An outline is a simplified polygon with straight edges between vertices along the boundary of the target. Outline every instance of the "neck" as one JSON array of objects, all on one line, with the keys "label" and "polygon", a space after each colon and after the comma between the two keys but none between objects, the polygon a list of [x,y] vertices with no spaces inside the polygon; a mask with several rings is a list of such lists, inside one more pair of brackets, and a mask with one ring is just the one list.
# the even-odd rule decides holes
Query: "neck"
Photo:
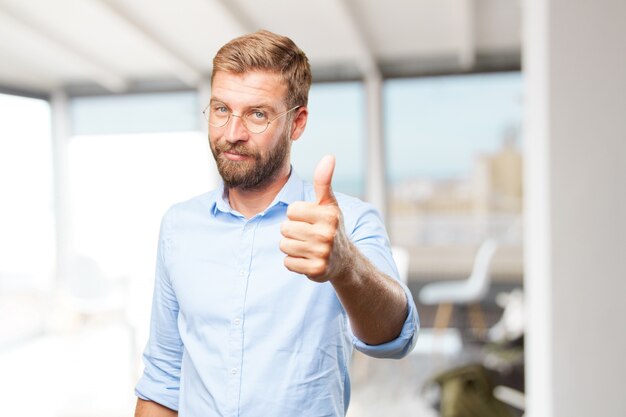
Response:
[{"label": "neck", "polygon": [[228,198],[230,206],[248,219],[253,217],[267,208],[275,198],[288,180],[290,175],[290,166],[287,165],[269,181],[253,189],[228,188]]}]

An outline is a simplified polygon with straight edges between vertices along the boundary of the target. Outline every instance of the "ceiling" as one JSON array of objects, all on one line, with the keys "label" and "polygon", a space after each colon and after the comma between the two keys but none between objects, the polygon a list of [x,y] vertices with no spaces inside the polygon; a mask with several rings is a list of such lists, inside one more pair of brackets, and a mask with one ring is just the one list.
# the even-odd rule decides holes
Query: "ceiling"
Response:
[{"label": "ceiling", "polygon": [[390,77],[445,73],[518,69],[520,65],[521,19],[520,0],[318,0],[314,1],[238,0],[0,0],[0,90],[33,95],[46,95],[59,89],[75,94],[121,93],[135,91],[197,88],[210,76],[212,58],[221,45],[241,34],[263,28],[290,36],[308,55],[316,81],[355,79],[368,75]]}]

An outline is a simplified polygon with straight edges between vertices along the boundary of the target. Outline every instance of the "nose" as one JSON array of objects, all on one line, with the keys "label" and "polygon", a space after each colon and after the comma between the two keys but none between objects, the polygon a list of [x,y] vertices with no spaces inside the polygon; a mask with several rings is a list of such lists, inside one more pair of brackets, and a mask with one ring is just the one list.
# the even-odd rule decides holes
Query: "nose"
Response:
[{"label": "nose", "polygon": [[234,143],[248,140],[248,130],[244,125],[242,117],[238,115],[231,114],[229,119],[225,127],[224,137],[227,142]]}]

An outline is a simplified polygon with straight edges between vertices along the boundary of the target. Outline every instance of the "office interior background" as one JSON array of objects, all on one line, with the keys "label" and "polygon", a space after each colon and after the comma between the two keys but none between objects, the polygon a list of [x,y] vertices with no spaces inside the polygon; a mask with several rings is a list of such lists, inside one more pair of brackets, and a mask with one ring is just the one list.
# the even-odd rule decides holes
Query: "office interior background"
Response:
[{"label": "office interior background", "polygon": [[[162,0],[0,0],[0,365],[3,408],[10,416],[131,416],[134,403],[133,386],[141,371],[140,355],[147,338],[159,220],[169,205],[210,190],[218,182],[201,111],[209,100],[211,60],[219,46],[236,36],[262,27],[289,36],[308,54],[313,70],[309,123],[303,137],[293,144],[293,168],[309,180],[317,161],[327,152],[337,156],[334,189],[373,202],[383,214],[398,261],[418,304],[423,326],[415,352],[401,361],[372,360],[356,354],[352,366],[353,392],[349,416],[442,416],[437,404],[449,391],[431,379],[470,364],[481,364],[497,387],[490,394],[503,401],[514,416],[626,416],[624,297],[626,293],[626,64],[626,4],[621,1],[578,2],[527,0],[364,1],[328,0],[313,2],[186,0],[173,3]],[[451,296],[440,297],[448,283],[464,283]],[[479,291],[467,284],[481,279]]]}]

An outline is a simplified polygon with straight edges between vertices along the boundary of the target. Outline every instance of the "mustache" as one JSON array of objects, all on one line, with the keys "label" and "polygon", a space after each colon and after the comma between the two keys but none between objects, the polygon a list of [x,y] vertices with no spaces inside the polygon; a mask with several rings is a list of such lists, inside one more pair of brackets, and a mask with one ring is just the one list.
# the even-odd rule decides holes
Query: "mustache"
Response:
[{"label": "mustache", "polygon": [[248,157],[252,157],[256,158],[258,157],[257,153],[249,149],[249,147],[242,143],[218,142],[214,146],[216,153],[221,153],[228,152],[237,154]]}]

